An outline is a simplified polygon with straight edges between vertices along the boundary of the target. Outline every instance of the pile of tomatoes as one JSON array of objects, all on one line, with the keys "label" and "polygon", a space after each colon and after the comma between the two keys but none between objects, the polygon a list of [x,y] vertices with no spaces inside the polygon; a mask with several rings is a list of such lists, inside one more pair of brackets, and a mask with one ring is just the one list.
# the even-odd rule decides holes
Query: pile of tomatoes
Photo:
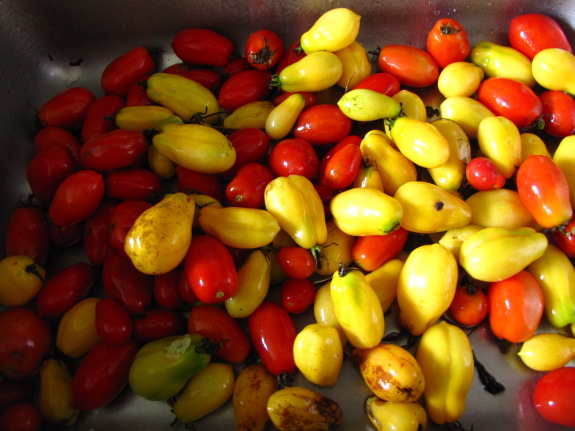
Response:
[{"label": "pile of tomatoes", "polygon": [[[26,172],[31,194],[13,212],[6,234],[5,257],[0,263],[0,374],[0,429],[38,431],[42,422],[70,426],[82,411],[105,407],[127,388],[130,370],[140,347],[151,342],[192,332],[221,343],[212,362],[239,366],[256,358],[273,376],[296,374],[300,363],[319,360],[294,349],[297,333],[292,316],[314,310],[317,323],[329,321],[324,285],[343,268],[353,267],[376,282],[376,271],[392,261],[379,295],[384,311],[394,307],[402,264],[420,244],[447,243],[446,235],[469,235],[492,224],[520,235],[535,235],[563,259],[570,275],[575,254],[575,223],[572,210],[575,199],[575,99],[575,56],[562,28],[548,16],[528,13],[511,20],[508,47],[481,41],[472,47],[466,29],[453,18],[440,19],[429,32],[426,48],[388,43],[369,53],[356,39],[360,17],[352,13],[346,23],[323,17],[317,22],[334,46],[312,46],[323,42],[311,37],[285,42],[271,29],[253,31],[242,50],[224,35],[202,28],[184,29],[174,36],[171,47],[180,62],[162,67],[147,48],[137,47],[113,60],[102,72],[99,90],[76,86],[65,89],[39,107],[33,157]],[[551,299],[527,268],[499,280],[476,279],[459,265],[458,283],[441,314],[461,327],[473,327],[486,321],[496,337],[511,343],[524,343],[535,334]],[[164,199],[180,192],[193,199],[191,242],[168,272],[148,273],[136,269],[125,240],[141,216]],[[374,188],[394,199],[402,185],[412,182],[433,183],[432,206],[424,211],[406,204],[396,215],[376,214],[388,227],[378,234],[355,234],[370,226],[353,226],[331,202],[350,189]],[[551,422],[575,427],[573,396],[575,368],[566,365],[575,355],[575,348],[563,348],[563,363],[541,378],[535,388],[534,401],[540,414]],[[285,222],[271,216],[271,240],[258,247],[248,246],[260,232],[260,217],[217,227],[224,213],[215,211],[210,222],[202,209],[236,207],[271,212],[269,186],[276,178],[302,176],[313,188],[298,195],[285,194]],[[385,167],[367,144],[368,137],[390,143],[388,152],[399,155]],[[428,128],[440,119],[456,123],[458,136],[442,160],[443,142],[448,129]],[[51,271],[55,255],[67,247],[81,248],[82,259]],[[189,124],[202,125],[192,143],[159,140]],[[437,221],[434,231],[427,227],[441,211],[450,211],[445,192],[457,199],[453,219]],[[322,239],[308,247],[299,242],[319,223],[327,230]],[[574,308],[561,311],[568,316],[554,327],[575,332]],[[346,211],[369,212],[369,203],[341,199]],[[531,68],[538,60],[557,69],[551,79]],[[570,286],[563,299],[575,308],[575,286]],[[333,368],[325,386],[335,385],[339,368]],[[228,394],[202,414],[215,410],[233,396]],[[306,226],[298,225],[298,208],[304,208]],[[557,50],[550,59],[538,59],[539,52]],[[208,147],[204,154],[191,154],[193,145]],[[223,149],[210,149],[216,133]],[[66,400],[64,406],[49,402],[57,397]],[[309,203],[318,197],[321,210]],[[168,76],[164,83],[150,81]]]}]

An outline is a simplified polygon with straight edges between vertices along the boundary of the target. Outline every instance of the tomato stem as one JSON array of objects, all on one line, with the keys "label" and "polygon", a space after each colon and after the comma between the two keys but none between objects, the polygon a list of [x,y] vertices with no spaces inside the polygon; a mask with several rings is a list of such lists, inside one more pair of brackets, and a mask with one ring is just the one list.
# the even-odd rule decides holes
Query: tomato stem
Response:
[{"label": "tomato stem", "polygon": [[39,267],[36,263],[32,263],[34,264],[27,265],[25,269],[25,272],[36,276],[43,282],[45,281],[44,277],[42,275],[40,269],[39,271]]},{"label": "tomato stem", "polygon": [[318,244],[309,249],[314,259],[317,270],[322,268],[322,256],[321,252],[322,246]]}]

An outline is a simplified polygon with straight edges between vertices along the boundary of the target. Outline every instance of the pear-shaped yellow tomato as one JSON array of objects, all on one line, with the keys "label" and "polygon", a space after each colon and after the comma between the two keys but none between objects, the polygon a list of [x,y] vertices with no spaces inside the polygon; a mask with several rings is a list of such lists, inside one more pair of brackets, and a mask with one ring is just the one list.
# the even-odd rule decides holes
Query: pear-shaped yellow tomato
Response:
[{"label": "pear-shaped yellow tomato", "polygon": [[534,218],[524,205],[520,198],[518,193],[514,190],[502,188],[474,193],[465,200],[471,208],[471,223],[485,227],[489,226],[510,229],[517,229],[523,227],[535,227],[536,223]]},{"label": "pear-shaped yellow tomato", "polygon": [[265,100],[262,101],[258,100],[256,101],[249,102],[239,107],[229,114],[226,117],[223,122],[224,127],[230,129],[239,129],[252,128],[263,129],[265,128],[268,117],[275,107],[272,102]]},{"label": "pear-shaped yellow tomato", "polygon": [[571,205],[575,207],[575,135],[571,135],[563,138],[560,142],[553,155],[553,160],[564,174],[569,185],[569,193]]},{"label": "pear-shaped yellow tomato", "polygon": [[401,105],[391,97],[373,90],[367,89],[354,89],[347,92],[341,97],[337,103],[342,112],[348,117],[356,121],[373,121],[386,118],[392,118],[397,116],[401,111]]},{"label": "pear-shaped yellow tomato", "polygon": [[335,312],[333,300],[331,296],[330,286],[331,282],[329,281],[319,287],[316,292],[313,308],[315,322],[324,325],[330,326],[336,329],[339,333],[342,345],[345,345],[347,341],[347,337],[341,325],[337,319]]},{"label": "pear-shaped yellow tomato", "polygon": [[300,40],[300,44],[305,53],[308,54],[318,51],[337,51],[342,49],[351,44],[356,38],[359,32],[361,16],[347,8],[333,8],[321,15],[308,31],[302,34]]},{"label": "pear-shaped yellow tomato", "polygon": [[126,236],[124,249],[137,269],[146,274],[160,274],[168,272],[176,267],[183,261],[192,239],[192,228],[196,204],[192,197],[182,192],[179,192],[166,197],[156,204],[142,213],[136,220]]},{"label": "pear-shaped yellow tomato", "polygon": [[330,276],[338,269],[340,264],[344,264],[351,261],[352,257],[351,250],[356,238],[355,236],[349,235],[340,230],[332,219],[326,223],[327,231],[327,238],[320,248],[320,257],[316,266],[315,273],[321,275]]},{"label": "pear-shaped yellow tomato", "polygon": [[169,109],[165,107],[157,105],[142,105],[140,106],[127,106],[120,109],[115,116],[115,123],[118,128],[128,130],[143,131],[156,129],[161,122],[174,115],[174,113]]},{"label": "pear-shaped yellow tomato", "polygon": [[437,84],[439,90],[445,98],[456,96],[462,96],[469,97],[473,96],[476,92],[485,75],[484,70],[470,62],[455,62],[446,66],[440,73]]},{"label": "pear-shaped yellow tomato", "polygon": [[241,370],[236,379],[232,401],[235,422],[238,431],[264,431],[270,419],[267,410],[267,401],[270,396],[278,390],[278,379],[268,371],[264,365],[260,364],[253,364],[247,366]]},{"label": "pear-shaped yellow tomato", "polygon": [[352,185],[352,187],[364,188],[367,187],[375,188],[379,190],[384,191],[384,187],[382,179],[375,165],[365,165],[361,167],[359,172]]},{"label": "pear-shaped yellow tomato", "polygon": [[566,366],[570,360],[575,359],[575,338],[561,334],[552,332],[540,333],[536,334],[529,339],[523,342],[518,354],[523,363],[533,370],[540,371],[549,371]]},{"label": "pear-shaped yellow tomato", "polygon": [[287,136],[295,124],[299,115],[305,107],[305,99],[303,95],[299,93],[294,93],[289,96],[278,105],[272,109],[266,119],[265,130],[268,136],[273,139],[280,140]]},{"label": "pear-shaped yellow tomato", "polygon": [[533,75],[531,60],[521,52],[511,47],[502,45],[487,41],[480,41],[475,44],[470,53],[470,58],[473,63],[484,70],[485,74],[489,77],[503,77],[513,79],[522,82],[532,88],[536,82]]},{"label": "pear-shaped yellow tomato", "polygon": [[381,304],[384,313],[389,309],[395,300],[397,295],[397,287],[402,267],[403,269],[404,262],[400,259],[391,259],[386,262],[376,269],[366,274],[366,279],[376,294]]},{"label": "pear-shaped yellow tomato", "polygon": [[511,177],[521,162],[521,139],[519,130],[515,124],[505,117],[500,116],[484,118],[479,124],[477,136],[479,147],[483,154],[494,162],[499,172],[507,178]]},{"label": "pear-shaped yellow tomato", "polygon": [[416,402],[395,402],[385,401],[373,395],[366,400],[366,411],[369,419],[377,431],[394,431],[398,430],[405,431],[417,431],[427,429],[427,414],[424,407],[420,404]]},{"label": "pear-shaped yellow tomato", "polygon": [[148,165],[151,170],[162,179],[168,179],[172,177],[176,174],[176,164],[171,160],[165,156],[159,153],[155,147],[152,145],[148,147],[147,153]]},{"label": "pear-shaped yellow tomato", "polygon": [[419,95],[411,91],[403,89],[398,92],[392,96],[392,99],[399,103],[401,106],[402,111],[407,117],[422,121],[427,121],[427,110],[425,104],[422,99]]},{"label": "pear-shaped yellow tomato", "polygon": [[32,257],[25,255],[11,255],[0,260],[0,304],[9,307],[14,307],[21,306],[29,302],[36,296],[43,286],[46,274],[44,268],[37,263]]},{"label": "pear-shaped yellow tomato", "polygon": [[342,49],[334,52],[340,59],[342,63],[342,75],[337,85],[346,89],[354,88],[357,84],[370,75],[372,71],[372,66],[366,50],[364,46],[355,40],[354,42]]},{"label": "pear-shaped yellow tomato", "polygon": [[337,83],[341,77],[343,72],[343,66],[338,56],[332,52],[324,51],[318,51],[303,57],[299,60],[283,69],[277,78],[280,87],[286,92],[316,92],[328,89]]},{"label": "pear-shaped yellow tomato", "polygon": [[39,372],[39,392],[38,394],[41,416],[44,421],[48,423],[63,426],[70,426],[74,424],[79,416],[80,411],[74,407],[73,403],[72,382],[73,384],[72,376],[66,364],[62,359],[48,358],[43,362]]},{"label": "pear-shaped yellow tomato", "polygon": [[543,155],[551,158],[552,157],[546,144],[539,136],[533,133],[525,132],[520,134],[521,142],[521,163],[530,155]]},{"label": "pear-shaped yellow tomato", "polygon": [[558,48],[547,48],[536,54],[532,61],[532,72],[536,82],[543,87],[552,90],[564,91],[573,94],[575,93],[575,57],[571,52]]},{"label": "pear-shaped yellow tomato", "polygon": [[451,252],[459,263],[459,252],[462,244],[465,239],[472,234],[483,228],[482,226],[471,224],[469,224],[460,228],[455,228],[447,230],[438,241],[439,244],[443,246]]},{"label": "pear-shaped yellow tomato", "polygon": [[461,126],[469,138],[477,138],[479,124],[485,117],[493,117],[496,115],[479,101],[471,97],[461,96],[453,96],[447,98],[441,102],[439,109],[441,118],[452,120]]},{"label": "pear-shaped yellow tomato", "polygon": [[56,340],[56,347],[65,355],[71,358],[79,358],[87,353],[101,340],[96,327],[95,308],[100,299],[95,297],[90,297],[84,299],[76,304],[63,315],[58,325]]}]

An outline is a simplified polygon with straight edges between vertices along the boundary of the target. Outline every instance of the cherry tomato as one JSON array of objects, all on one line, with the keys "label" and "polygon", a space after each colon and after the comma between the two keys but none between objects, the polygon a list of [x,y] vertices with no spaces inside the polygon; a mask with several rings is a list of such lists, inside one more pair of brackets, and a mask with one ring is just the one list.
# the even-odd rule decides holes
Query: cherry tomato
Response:
[{"label": "cherry tomato", "polygon": [[174,52],[183,62],[199,65],[219,66],[224,67],[229,61],[234,48],[232,41],[223,35],[209,29],[197,28],[188,28],[177,33],[172,40],[171,45]]},{"label": "cherry tomato", "polygon": [[261,208],[264,206],[264,190],[268,183],[273,180],[274,175],[268,167],[260,163],[254,162],[242,166],[237,172],[233,179],[228,184],[225,191],[226,197],[231,205],[240,207]]},{"label": "cherry tomato", "polygon": [[508,35],[510,46],[519,51],[531,59],[541,50],[549,48],[560,48],[572,52],[572,48],[560,25],[552,18],[546,15],[538,13],[532,13],[517,16],[511,20]]},{"label": "cherry tomato", "polygon": [[184,333],[186,329],[186,322],[184,318],[180,313],[173,310],[167,310],[159,309],[148,309],[143,315],[135,317],[133,321],[133,337],[138,341],[147,342],[174,335],[180,335]]},{"label": "cherry tomato", "polygon": [[140,106],[153,105],[156,103],[150,99],[147,93],[146,82],[150,75],[146,75],[139,80],[133,83],[130,88],[125,98],[125,107],[136,106]]},{"label": "cherry tomato", "polygon": [[222,302],[233,295],[237,289],[238,285],[237,273],[233,259],[230,252],[222,242],[213,236],[205,235],[198,235],[193,238],[183,263],[187,281],[199,300],[205,303],[211,303]]},{"label": "cherry tomato", "polygon": [[246,128],[235,131],[227,137],[236,151],[236,160],[233,166],[227,172],[220,174],[225,178],[232,178],[235,173],[242,166],[248,163],[255,162],[262,162],[268,154],[270,147],[270,137],[263,131],[256,128]]},{"label": "cherry tomato", "polygon": [[183,76],[196,82],[199,83],[214,93],[218,92],[222,83],[222,79],[219,73],[215,70],[210,68],[193,66],[186,63],[176,63],[164,69],[164,73],[169,73]]},{"label": "cherry tomato", "polygon": [[530,338],[535,332],[541,320],[543,313],[543,303],[544,299],[542,290],[537,280],[528,272],[523,270],[513,276],[503,280],[490,283],[487,290],[490,328],[495,336],[513,343],[520,343]]},{"label": "cherry tomato", "polygon": [[53,334],[50,326],[31,309],[20,307],[15,307],[0,311],[0,325],[2,336],[0,340],[0,372],[5,378],[15,381],[22,381],[28,379],[36,374],[44,359],[49,352],[53,345]]},{"label": "cherry tomato", "polygon": [[179,266],[166,273],[154,275],[153,284],[153,300],[162,308],[168,310],[174,310],[179,308],[185,304],[179,292],[178,285],[180,281],[180,277],[182,272],[181,266]]},{"label": "cherry tomato", "polygon": [[95,323],[97,332],[103,342],[110,344],[119,345],[126,343],[130,340],[133,331],[132,318],[127,309],[115,300],[111,298],[103,298],[95,305]]},{"label": "cherry tomato", "polygon": [[398,79],[393,75],[389,73],[380,72],[376,73],[372,73],[357,84],[353,89],[367,89],[375,91],[386,95],[390,97],[394,95],[400,91],[400,83]]},{"label": "cherry tomato", "polygon": [[292,314],[299,314],[304,312],[310,308],[314,301],[315,297],[315,288],[312,281],[308,278],[302,279],[295,279],[289,278],[283,282],[280,291],[280,299],[282,307]]},{"label": "cherry tomato", "polygon": [[296,39],[287,49],[285,49],[282,56],[277,65],[275,73],[278,74],[286,67],[298,61],[306,55],[300,45],[300,39]]},{"label": "cherry tomato", "polygon": [[88,109],[82,125],[81,133],[80,135],[82,142],[86,142],[91,138],[98,136],[116,129],[114,117],[119,110],[123,107],[125,103],[123,98],[117,95],[112,94],[108,94],[97,99]]},{"label": "cherry tomato", "polygon": [[340,190],[349,187],[354,181],[359,173],[363,163],[363,157],[358,144],[353,142],[347,143],[344,140],[334,147],[329,153],[331,153],[322,167],[320,163],[319,183],[324,184],[335,190]]},{"label": "cherry tomato", "polygon": [[109,244],[118,252],[128,258],[128,256],[124,249],[125,238],[128,232],[132,227],[137,218],[146,210],[153,206],[152,204],[146,201],[141,201],[127,200],[116,205],[110,217],[109,232]]},{"label": "cherry tomato", "polygon": [[450,18],[442,18],[437,21],[428,34],[426,44],[427,50],[437,62],[441,69],[452,63],[457,62],[464,61],[470,53],[471,49],[466,29],[457,20]]},{"label": "cherry tomato", "polygon": [[389,44],[381,48],[377,58],[377,62],[379,70],[393,75],[399,80],[401,84],[410,87],[426,87],[436,83],[439,76],[439,66],[434,58],[427,52],[419,48],[407,45],[397,44]]},{"label": "cherry tomato", "polygon": [[488,311],[488,298],[484,291],[480,289],[475,289],[471,290],[464,286],[460,286],[456,289],[455,294],[449,309],[451,316],[459,323],[465,326],[474,326],[480,323],[486,318]]},{"label": "cherry tomato", "polygon": [[128,169],[111,172],[107,174],[105,183],[106,187],[106,194],[108,198],[122,200],[139,200],[152,201],[162,194],[162,184],[160,178],[154,173],[146,169],[129,168]]},{"label": "cherry tomato", "polygon": [[19,402],[30,401],[34,394],[35,387],[33,381],[20,381],[0,380],[0,414],[4,412],[8,407]]},{"label": "cherry tomato", "polygon": [[46,126],[48,127],[43,127],[35,134],[33,145],[36,153],[53,146],[64,146],[69,150],[76,160],[78,161],[81,144],[80,140],[73,134],[69,131],[63,128],[55,126]]},{"label": "cherry tomato", "polygon": [[99,207],[92,216],[91,216],[82,223],[83,227],[83,243],[87,258],[93,265],[101,265],[110,249],[109,236],[109,228],[111,216],[117,203],[108,199],[104,199]]},{"label": "cherry tomato", "polygon": [[292,319],[289,313],[279,304],[266,300],[256,308],[248,318],[248,329],[250,338],[255,349],[263,363],[270,373],[277,376],[281,374],[293,374],[296,370],[293,352],[293,345],[297,333]]},{"label": "cherry tomato", "polygon": [[234,363],[241,363],[245,361],[250,351],[251,346],[250,341],[246,333],[238,321],[231,317],[223,308],[212,305],[197,305],[192,308],[189,314],[187,325],[188,332],[199,334],[213,341],[221,344],[215,355],[227,361]]},{"label": "cherry tomato", "polygon": [[13,211],[9,220],[6,231],[5,247],[6,255],[27,255],[33,258],[35,262],[42,266],[46,263],[49,253],[50,244],[46,222],[47,222],[47,215],[45,210],[40,208],[29,206],[20,206]]},{"label": "cherry tomato", "polygon": [[84,169],[73,173],[66,177],[59,185],[50,204],[48,215],[51,221],[58,226],[68,226],[86,219],[94,213],[98,208],[103,198],[105,189],[104,182],[102,175],[92,170]]},{"label": "cherry tomato", "polygon": [[543,112],[542,103],[538,96],[532,89],[522,82],[512,79],[501,77],[493,77],[485,80],[480,84],[477,94],[478,100],[496,115],[504,116],[510,120],[519,128],[528,126],[538,119]]},{"label": "cherry tomato", "polygon": [[31,402],[18,402],[7,408],[0,416],[0,428],[4,431],[39,431],[42,427],[42,420],[39,408],[37,405]]},{"label": "cherry tomato", "polygon": [[539,94],[542,105],[542,118],[544,122],[544,131],[553,136],[562,138],[575,133],[575,99],[567,93],[561,91],[549,90]]},{"label": "cherry tomato", "polygon": [[88,296],[95,284],[96,278],[96,274],[92,266],[85,262],[76,262],[66,266],[62,269],[48,277],[36,298],[36,303],[37,311],[39,316],[49,318],[61,316],[74,305]]},{"label": "cherry tomato", "polygon": [[551,236],[553,241],[565,254],[571,258],[575,258],[575,218],[572,218],[565,226],[560,229],[552,229]]},{"label": "cherry tomato", "polygon": [[202,173],[188,169],[178,165],[176,168],[176,173],[178,190],[187,193],[199,193],[206,194],[220,201],[223,199],[224,194],[223,187],[217,175]]},{"label": "cherry tomato", "polygon": [[335,144],[348,136],[352,128],[353,122],[350,118],[343,114],[337,105],[327,104],[318,104],[306,109],[299,115],[293,128],[294,137],[306,140],[313,145],[320,145]]},{"label": "cherry tomato", "polygon": [[122,97],[126,96],[131,86],[136,82],[145,76],[150,74],[154,71],[155,63],[149,51],[142,46],[138,46],[121,55],[108,64],[103,71],[100,80],[102,88],[106,94],[114,94]]},{"label": "cherry tomato", "polygon": [[533,394],[533,400],[536,410],[548,421],[568,427],[575,427],[575,398],[572,396],[575,391],[575,367],[567,366],[549,372],[545,374],[536,382]]},{"label": "cherry tomato", "polygon": [[506,181],[505,176],[499,172],[494,162],[486,157],[479,156],[472,159],[466,166],[466,179],[473,188],[479,191],[484,191],[502,188]]},{"label": "cherry tomato", "polygon": [[316,268],[315,258],[309,249],[296,246],[284,246],[279,249],[276,255],[277,261],[281,268],[288,277],[294,279],[305,279],[311,276],[314,272]]},{"label": "cherry tomato", "polygon": [[246,41],[244,50],[247,61],[254,68],[260,70],[268,70],[274,67],[280,60],[283,54],[284,47],[283,42],[279,35],[275,32],[267,29],[258,30],[250,34]]},{"label": "cherry tomato", "polygon": [[148,147],[144,133],[139,131],[126,130],[122,129],[117,129],[94,137],[83,144],[80,153],[80,162],[83,167],[87,169],[91,169],[100,172],[108,172],[130,167],[141,157],[146,153]]},{"label": "cherry tomato", "polygon": [[319,166],[319,162],[317,154],[313,146],[306,140],[302,138],[290,138],[282,140],[272,147],[268,160],[271,170],[275,176],[287,176],[294,174],[303,176],[311,180],[316,176]]},{"label": "cherry tomato", "polygon": [[43,103],[38,112],[38,118],[43,126],[57,126],[72,131],[80,129],[85,116],[91,104],[95,102],[96,98],[92,91],[84,87],[77,86],[65,89],[60,92],[47,101]]},{"label": "cherry tomato", "polygon": [[65,226],[59,226],[51,222],[48,226],[48,232],[51,245],[62,248],[71,246],[78,243],[82,240],[83,233],[82,222],[78,222]]},{"label": "cherry tomato", "polygon": [[222,84],[218,97],[218,103],[221,108],[231,112],[243,105],[247,103],[260,100],[264,100],[271,92],[269,84],[272,76],[269,71],[263,70],[252,69],[250,70],[242,71],[232,75]]},{"label": "cherry tomato", "polygon": [[358,237],[352,246],[351,253],[353,261],[361,268],[366,271],[371,272],[378,268],[386,262],[396,257],[404,247],[407,241],[408,235],[408,231],[402,227],[401,227],[386,235],[370,235]]}]

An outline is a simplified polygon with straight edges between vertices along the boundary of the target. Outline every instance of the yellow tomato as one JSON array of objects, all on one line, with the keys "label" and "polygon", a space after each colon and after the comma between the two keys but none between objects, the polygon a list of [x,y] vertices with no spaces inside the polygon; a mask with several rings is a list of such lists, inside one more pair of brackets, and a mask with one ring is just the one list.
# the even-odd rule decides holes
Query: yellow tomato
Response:
[{"label": "yellow tomato", "polygon": [[58,325],[56,340],[56,347],[65,355],[71,358],[79,358],[87,353],[101,340],[96,327],[95,311],[96,305],[100,299],[95,297],[89,297],[79,302],[67,311],[62,317]]},{"label": "yellow tomato", "polygon": [[536,54],[532,61],[532,71],[536,82],[543,87],[550,90],[564,91],[572,94],[575,93],[575,56],[571,53],[565,50],[558,48],[549,48],[541,51]]},{"label": "yellow tomato", "polygon": [[343,72],[343,66],[338,56],[331,52],[325,51],[317,51],[303,57],[299,60],[283,69],[277,78],[280,87],[286,92],[316,92],[328,89],[337,83],[341,77]]},{"label": "yellow tomato", "polygon": [[452,253],[459,263],[459,259],[460,249],[463,242],[467,237],[481,229],[482,229],[482,226],[471,224],[469,224],[463,227],[450,229],[444,233],[438,241],[439,244],[443,246]]},{"label": "yellow tomato", "polygon": [[455,62],[446,66],[440,73],[437,84],[439,90],[445,98],[456,96],[472,97],[477,91],[480,84],[483,80],[485,73],[481,68],[470,62]]},{"label": "yellow tomato", "polygon": [[383,264],[378,268],[366,274],[366,279],[376,294],[381,304],[383,312],[386,312],[391,306],[395,300],[397,295],[397,288],[400,274],[404,264],[404,261],[400,259],[391,259]]},{"label": "yellow tomato", "polygon": [[342,63],[342,75],[337,85],[346,89],[354,88],[357,84],[370,75],[372,71],[372,66],[366,50],[363,45],[356,41],[354,41],[343,49],[334,52],[340,59]]},{"label": "yellow tomato", "polygon": [[473,194],[465,200],[469,205],[471,209],[471,223],[477,225],[485,227],[489,226],[510,229],[518,229],[522,227],[536,227],[536,222],[521,200],[518,193],[514,190],[502,188],[494,190],[482,191]]},{"label": "yellow tomato", "polygon": [[331,295],[330,286],[331,282],[329,281],[322,285],[317,289],[313,306],[314,317],[316,322],[323,325],[334,327],[339,333],[342,345],[346,345],[347,339],[345,332],[337,319],[335,312],[334,305]]},{"label": "yellow tomato", "polygon": [[572,205],[575,207],[575,135],[570,135],[561,140],[553,155],[553,160],[564,174],[568,182],[569,186],[570,200]]},{"label": "yellow tomato", "polygon": [[333,219],[327,221],[327,237],[324,243],[320,246],[321,255],[315,270],[315,274],[330,276],[338,269],[340,264],[344,264],[352,260],[351,250],[355,240],[354,236],[346,234],[338,228]]},{"label": "yellow tomato", "polygon": [[401,105],[391,97],[373,90],[367,89],[353,89],[343,94],[337,103],[342,112],[348,117],[356,121],[373,121],[386,118],[396,117],[401,111]]},{"label": "yellow tomato", "polygon": [[0,304],[9,307],[16,307],[24,305],[33,299],[41,289],[44,283],[46,274],[44,268],[37,264],[32,257],[24,255],[11,255],[0,260]]},{"label": "yellow tomato", "polygon": [[165,156],[159,153],[155,147],[152,145],[148,147],[147,153],[148,165],[151,170],[162,179],[168,179],[172,177],[176,174],[176,164]]},{"label": "yellow tomato", "polygon": [[236,379],[232,400],[235,423],[238,431],[264,431],[270,419],[267,410],[267,402],[269,397],[278,390],[278,379],[273,375],[261,364],[253,364],[247,366],[240,371]]},{"label": "yellow tomato", "polygon": [[399,103],[402,111],[407,117],[415,119],[421,121],[427,121],[427,110],[425,104],[419,95],[403,88],[402,90],[392,96],[392,99]]},{"label": "yellow tomato", "polygon": [[532,64],[530,59],[519,51],[511,47],[497,44],[492,42],[484,41],[480,41],[475,44],[471,51],[470,56],[472,62],[483,69],[485,73],[488,77],[503,77],[513,79],[522,82],[531,88],[536,84],[532,70]]},{"label": "yellow tomato", "polygon": [[524,342],[519,350],[518,355],[524,364],[536,371],[550,371],[567,365],[570,360],[575,359],[575,338],[554,332],[540,333],[536,334]]},{"label": "yellow tomato", "polygon": [[223,122],[224,127],[230,129],[241,129],[250,128],[265,129],[268,117],[275,107],[272,102],[266,100],[262,101],[258,100],[258,101],[249,102],[237,108],[233,112],[226,116]]},{"label": "yellow tomato", "polygon": [[128,130],[143,131],[156,129],[161,122],[174,115],[173,111],[163,106],[151,105],[144,105],[140,106],[127,106],[120,109],[115,116],[115,123],[118,128]]},{"label": "yellow tomato", "polygon": [[373,395],[366,400],[366,411],[369,419],[377,431],[394,431],[398,430],[405,431],[417,431],[427,429],[427,414],[424,407],[420,404],[416,402],[395,402],[385,401]]},{"label": "yellow tomato", "polygon": [[375,165],[365,165],[361,167],[359,172],[352,185],[352,187],[364,188],[367,187],[375,188],[379,190],[384,191],[384,187],[382,179]]},{"label": "yellow tomato", "polygon": [[505,117],[501,116],[485,118],[479,123],[477,136],[479,147],[483,154],[494,162],[499,172],[507,178],[511,177],[521,162],[521,150],[522,144],[519,130],[515,124]]},{"label": "yellow tomato", "polygon": [[293,127],[299,115],[303,110],[305,106],[305,98],[300,93],[293,93],[278,105],[271,110],[266,119],[265,126],[265,130],[268,136],[273,139],[280,140],[287,136]]},{"label": "yellow tomato", "polygon": [[545,142],[537,135],[533,133],[525,132],[520,134],[521,142],[521,163],[530,155],[543,155],[548,157],[552,157],[549,151]]},{"label": "yellow tomato", "polygon": [[300,41],[301,46],[305,53],[308,54],[318,51],[337,51],[342,49],[351,44],[356,38],[359,32],[361,16],[347,8],[334,8],[329,10],[319,17],[309,30],[302,34]]},{"label": "yellow tomato", "polygon": [[70,426],[75,423],[79,415],[80,411],[74,407],[73,402],[72,381],[72,376],[65,362],[61,359],[49,358],[43,362],[39,372],[39,390],[38,394],[39,404],[42,419],[48,423],[63,426]]},{"label": "yellow tomato", "polygon": [[478,127],[480,122],[487,117],[493,117],[496,115],[479,101],[470,97],[462,96],[453,96],[445,99],[440,105],[440,117],[452,120],[461,126],[468,137],[473,139],[477,138]]}]

